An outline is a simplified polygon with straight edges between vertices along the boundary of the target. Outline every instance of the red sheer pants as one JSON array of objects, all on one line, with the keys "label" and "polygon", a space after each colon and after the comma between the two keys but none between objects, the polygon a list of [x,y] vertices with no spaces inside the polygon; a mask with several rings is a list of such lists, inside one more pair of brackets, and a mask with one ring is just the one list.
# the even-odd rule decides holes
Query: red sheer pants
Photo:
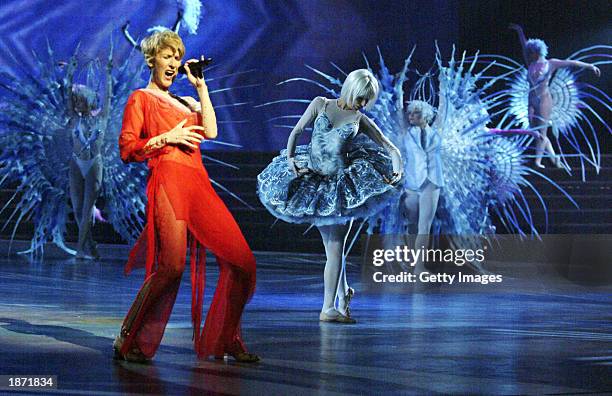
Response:
[{"label": "red sheer pants", "polygon": [[[157,270],[146,279],[127,315],[122,328],[122,334],[125,338],[122,352],[137,348],[148,358],[153,357],[160,343],[178,293],[180,283],[185,267],[187,243],[187,221],[177,220],[170,202],[164,189],[161,185],[156,195],[155,210],[155,220],[157,255]],[[199,340],[198,356],[221,355],[225,352],[240,350],[246,350],[240,336],[240,319],[245,305],[249,297],[251,281],[249,275],[241,271],[237,267],[217,256],[217,261],[219,268],[219,277],[216,290],[207,316],[202,334],[196,334]],[[219,222],[220,231],[222,233],[224,224]]]}]

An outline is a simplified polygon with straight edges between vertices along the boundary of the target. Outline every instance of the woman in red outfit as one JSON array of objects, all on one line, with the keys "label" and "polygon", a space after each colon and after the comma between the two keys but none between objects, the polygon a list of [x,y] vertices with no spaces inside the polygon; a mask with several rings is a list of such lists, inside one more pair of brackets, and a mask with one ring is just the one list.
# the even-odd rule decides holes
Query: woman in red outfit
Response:
[{"label": "woman in red outfit", "polygon": [[[152,74],[148,86],[132,93],[126,105],[119,143],[121,157],[124,162],[147,160],[150,171],[147,189],[147,221],[143,232],[131,252],[126,268],[126,274],[136,267],[146,267],[146,279],[123,323],[120,334],[114,342],[116,357],[132,361],[144,361],[152,358],[158,347],[175,301],[186,260],[187,245],[189,244],[192,288],[192,313],[195,347],[198,357],[232,355],[237,361],[252,362],[259,360],[258,356],[247,352],[240,335],[240,319],[245,305],[255,289],[255,259],[237,224],[212,187],[201,159],[199,144],[204,138],[212,139],[217,136],[216,118],[204,79],[193,77],[188,68],[189,60],[186,64],[188,79],[198,93],[199,101],[189,97],[177,97],[168,91],[178,72],[185,49],[180,37],[172,31],[162,31],[145,38],[140,46]],[[220,269],[218,284],[202,332],[200,331],[204,284],[206,248],[215,255]]]}]

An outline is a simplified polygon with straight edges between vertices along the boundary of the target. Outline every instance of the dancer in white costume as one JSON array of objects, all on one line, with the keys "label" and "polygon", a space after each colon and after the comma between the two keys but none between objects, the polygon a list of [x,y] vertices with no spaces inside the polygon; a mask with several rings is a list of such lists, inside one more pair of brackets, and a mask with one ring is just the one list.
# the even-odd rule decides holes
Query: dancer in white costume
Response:
[{"label": "dancer in white costume", "polygon": [[[408,216],[409,223],[418,225],[417,229],[409,232],[416,234],[415,249],[429,248],[429,236],[438,204],[441,189],[444,185],[444,179],[440,152],[441,138],[437,131],[431,128],[430,124],[434,117],[434,108],[426,102],[418,100],[414,100],[408,103],[405,116],[399,111],[399,123],[403,132],[402,143],[405,155],[404,170],[405,177],[403,184],[405,193],[402,197],[401,203]],[[424,271],[424,266],[422,260],[418,260],[413,267],[416,274]]]}]

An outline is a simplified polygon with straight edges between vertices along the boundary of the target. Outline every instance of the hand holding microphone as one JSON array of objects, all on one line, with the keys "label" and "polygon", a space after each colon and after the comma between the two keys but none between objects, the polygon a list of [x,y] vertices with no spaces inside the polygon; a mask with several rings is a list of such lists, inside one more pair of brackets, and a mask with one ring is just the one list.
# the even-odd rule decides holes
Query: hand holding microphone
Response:
[{"label": "hand holding microphone", "polygon": [[188,60],[185,64],[180,66],[178,70],[178,74],[185,74],[189,75],[189,74],[185,66],[187,66],[192,75],[197,78],[203,78],[203,71],[205,67],[212,63],[212,58],[206,58],[202,55],[199,61],[195,59]]}]

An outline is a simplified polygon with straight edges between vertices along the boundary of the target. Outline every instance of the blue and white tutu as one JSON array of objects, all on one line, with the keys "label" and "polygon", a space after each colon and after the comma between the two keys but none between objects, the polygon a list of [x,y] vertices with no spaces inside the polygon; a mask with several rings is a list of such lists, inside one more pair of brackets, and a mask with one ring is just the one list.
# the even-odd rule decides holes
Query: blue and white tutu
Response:
[{"label": "blue and white tutu", "polygon": [[350,128],[333,128],[324,113],[320,113],[314,124],[313,139],[308,146],[297,146],[295,152],[295,161],[299,168],[308,168],[309,172],[298,177],[290,170],[285,149],[258,176],[257,192],[262,204],[276,217],[290,223],[310,223],[318,226],[347,223],[351,218],[367,218],[379,212],[399,190],[385,182],[383,176],[391,180],[392,170],[391,160],[384,150],[362,133],[353,137]]}]

